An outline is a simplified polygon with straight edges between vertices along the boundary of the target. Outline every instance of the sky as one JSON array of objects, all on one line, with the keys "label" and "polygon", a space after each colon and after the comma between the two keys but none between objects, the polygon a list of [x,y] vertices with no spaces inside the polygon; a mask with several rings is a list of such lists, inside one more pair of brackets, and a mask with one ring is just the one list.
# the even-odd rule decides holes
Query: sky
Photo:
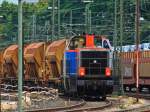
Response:
[{"label": "sky", "polygon": [[19,1],[17,0],[0,0],[0,4],[1,3],[4,1],[6,1],[16,3]]},{"label": "sky", "polygon": [[[13,3],[17,4],[18,2],[18,0],[0,0],[0,4],[4,1],[12,2]],[[36,1],[37,2],[39,0],[23,0],[25,1],[32,2]]]}]

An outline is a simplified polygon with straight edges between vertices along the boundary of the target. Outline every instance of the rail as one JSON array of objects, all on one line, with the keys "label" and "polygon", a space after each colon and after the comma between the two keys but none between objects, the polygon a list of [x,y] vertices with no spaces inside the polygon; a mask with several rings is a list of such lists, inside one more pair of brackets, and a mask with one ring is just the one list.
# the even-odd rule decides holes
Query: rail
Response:
[{"label": "rail", "polygon": [[50,112],[54,111],[52,112],[57,111],[61,111],[71,109],[80,107],[86,104],[86,102],[82,99],[78,101],[76,102],[78,103],[68,106],[61,107],[51,108],[39,109],[29,110],[25,110],[25,112]]},{"label": "rail", "polygon": [[[81,108],[77,107],[79,108],[75,109],[64,111],[67,112],[78,112],[91,111],[102,110],[108,107],[111,107],[112,106],[112,102],[108,100],[106,100],[104,105],[95,106],[91,106],[91,107],[85,105],[85,107]],[[87,102],[86,102],[87,104],[89,103]]]}]

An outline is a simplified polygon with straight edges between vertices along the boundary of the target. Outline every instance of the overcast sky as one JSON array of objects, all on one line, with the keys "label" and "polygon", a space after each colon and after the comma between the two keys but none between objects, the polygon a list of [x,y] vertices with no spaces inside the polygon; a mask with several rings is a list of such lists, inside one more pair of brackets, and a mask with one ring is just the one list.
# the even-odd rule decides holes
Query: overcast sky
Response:
[{"label": "overcast sky", "polygon": [[[2,3],[2,1],[6,1],[16,3],[18,3],[18,0],[0,0],[0,3]],[[22,0],[24,1],[33,2],[37,2],[39,0]]]},{"label": "overcast sky", "polygon": [[17,0],[0,0],[0,3],[2,3],[2,1],[6,1],[16,3],[19,1]]}]

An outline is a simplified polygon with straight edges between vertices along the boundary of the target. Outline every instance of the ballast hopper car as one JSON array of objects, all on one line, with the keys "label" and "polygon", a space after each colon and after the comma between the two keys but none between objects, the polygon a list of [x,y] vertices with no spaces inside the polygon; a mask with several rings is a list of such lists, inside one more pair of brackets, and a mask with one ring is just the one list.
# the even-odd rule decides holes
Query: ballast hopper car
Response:
[{"label": "ballast hopper car", "polygon": [[56,82],[55,81],[57,82],[61,76],[62,69],[61,67],[63,58],[64,52],[66,45],[66,40],[64,39],[60,40],[58,40],[53,42],[47,47],[45,57],[46,55],[45,59],[46,57],[46,75],[48,80],[52,82]]},{"label": "ballast hopper car", "polygon": [[13,82],[17,81],[17,79],[18,75],[17,77],[18,69],[18,45],[13,45],[9,46],[9,47],[5,49],[3,56],[3,77],[5,81],[6,79],[6,83],[7,81],[10,82],[10,81]]},{"label": "ballast hopper car", "polygon": [[45,76],[44,59],[45,61],[45,44],[44,42],[40,42],[38,43],[34,43],[30,44],[25,48],[24,53],[24,59],[25,67],[24,65],[25,73],[25,82],[30,83],[28,84],[32,83],[36,84],[41,83],[45,80],[46,77]]}]

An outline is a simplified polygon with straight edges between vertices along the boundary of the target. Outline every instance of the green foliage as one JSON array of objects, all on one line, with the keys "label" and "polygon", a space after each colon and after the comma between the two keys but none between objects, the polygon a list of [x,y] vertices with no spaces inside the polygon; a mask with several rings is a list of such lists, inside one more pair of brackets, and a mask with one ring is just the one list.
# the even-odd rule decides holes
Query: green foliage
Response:
[{"label": "green foliage", "polygon": [[[93,32],[98,34],[102,34],[111,35],[111,39],[112,39],[114,32],[114,0],[94,0],[94,3],[91,3],[90,8],[88,9],[92,10],[92,16]],[[40,0],[40,2],[36,4],[30,4],[24,3],[23,6],[23,19],[24,37],[28,36],[27,35],[31,36],[33,28],[32,29],[33,23],[33,15],[37,16],[36,17],[36,23],[37,27],[43,27],[44,29],[45,27],[45,23],[48,21],[50,25],[51,23],[52,10],[48,10],[48,6],[52,6],[52,0],[45,0],[45,2],[42,1],[44,0]],[[17,38],[17,34],[18,28],[17,30],[18,19],[17,15],[18,15],[17,9],[17,5],[4,1],[1,8],[0,9],[0,17],[1,15],[0,22],[0,35],[1,35],[5,36],[5,40],[10,40],[14,38]],[[60,0],[61,6],[61,24],[65,23],[69,24],[70,18],[70,11],[73,10],[73,21],[71,22],[78,24],[84,24],[85,20],[85,8],[86,4],[82,2],[80,1],[82,0]],[[141,0],[141,15],[144,19],[141,24],[141,37],[142,41],[146,41],[150,42],[150,16],[148,11],[150,10],[149,2],[145,2],[149,0]],[[130,30],[134,30],[134,24],[135,16],[134,18],[135,4],[135,0],[123,0],[125,1],[124,6],[124,17],[128,12],[128,18],[124,18],[124,29],[125,31],[129,26]],[[123,35],[125,35],[124,40],[128,40],[132,38],[132,43],[134,39],[134,33],[130,33],[128,29],[126,33],[126,30]],[[84,30],[84,27],[73,27],[73,32],[82,33],[80,32]],[[45,29],[41,30],[42,29],[37,30],[37,35],[38,33],[42,34],[41,37],[42,39],[42,35],[47,35],[44,33],[46,32]],[[119,4],[117,4],[118,14],[117,18],[118,17],[119,18]],[[55,20],[55,24],[56,22],[55,28],[57,28],[57,20],[56,18]],[[50,33],[51,26],[48,27],[50,28],[48,32],[50,35],[51,31]],[[132,23],[126,24],[127,20],[131,22]],[[56,15],[54,16],[57,18],[57,11],[55,11]],[[118,31],[119,29],[119,19],[118,20]],[[65,32],[63,27],[61,32]],[[56,35],[57,33],[57,29],[55,29]],[[99,25],[98,29],[96,27]],[[56,2],[55,5],[57,4]],[[119,30],[118,33],[119,35]]]}]

